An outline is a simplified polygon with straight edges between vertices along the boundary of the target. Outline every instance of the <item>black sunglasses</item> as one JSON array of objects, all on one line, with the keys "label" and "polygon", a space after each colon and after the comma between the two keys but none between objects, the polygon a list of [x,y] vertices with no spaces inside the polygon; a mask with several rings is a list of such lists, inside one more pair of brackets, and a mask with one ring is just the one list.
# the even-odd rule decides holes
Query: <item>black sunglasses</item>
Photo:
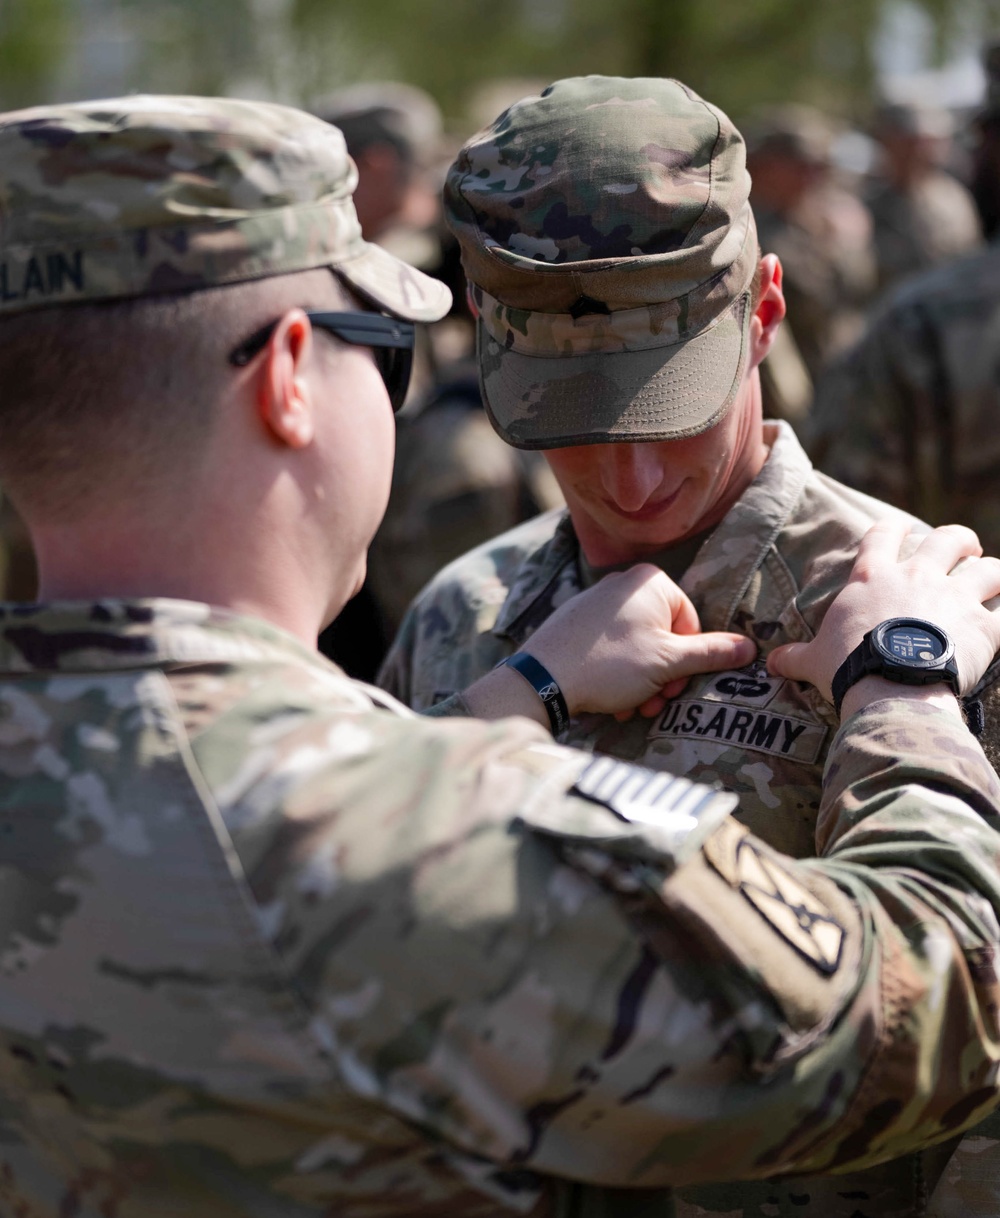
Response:
[{"label": "black sunglasses", "polygon": [[[406,397],[412,367],[415,330],[413,323],[374,313],[306,311],[306,315],[314,327],[330,332],[346,342],[371,348],[379,371],[387,389],[394,413],[400,409]],[[230,353],[227,360],[236,367],[244,367],[263,350],[278,324],[277,320],[259,330]]]}]

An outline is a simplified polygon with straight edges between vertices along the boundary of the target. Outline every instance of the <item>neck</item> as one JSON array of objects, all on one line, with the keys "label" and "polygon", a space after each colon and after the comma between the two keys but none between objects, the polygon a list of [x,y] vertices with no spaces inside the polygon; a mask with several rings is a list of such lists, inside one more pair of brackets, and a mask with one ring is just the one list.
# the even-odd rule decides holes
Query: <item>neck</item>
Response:
[{"label": "neck", "polygon": [[229,536],[221,524],[198,530],[177,527],[154,532],[119,525],[89,524],[31,530],[39,564],[39,600],[70,600],[171,598],[203,602],[238,613],[258,617],[290,633],[309,646],[313,646],[331,611],[307,576],[298,555],[288,546],[277,546],[260,541],[259,530],[240,530],[239,536]]}]

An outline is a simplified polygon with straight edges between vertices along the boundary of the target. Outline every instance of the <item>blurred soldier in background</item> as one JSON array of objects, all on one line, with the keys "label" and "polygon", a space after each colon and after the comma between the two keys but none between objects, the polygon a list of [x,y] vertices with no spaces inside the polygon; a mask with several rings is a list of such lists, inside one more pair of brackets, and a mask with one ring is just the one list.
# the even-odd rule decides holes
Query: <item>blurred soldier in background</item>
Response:
[{"label": "blurred soldier in background", "polygon": [[[413,86],[397,82],[373,82],[349,87],[321,97],[313,107],[315,114],[340,128],[358,170],[358,186],[353,197],[365,240],[378,242],[397,256],[407,253],[406,261],[423,266],[435,266],[441,255],[434,242],[439,205],[431,174],[442,153],[443,129],[441,111],[429,93]],[[420,234],[428,235],[424,244],[418,241]]]},{"label": "blurred soldier in background", "polygon": [[[787,424],[762,422],[759,370],[785,314],[781,262],[758,247],[742,138],[727,117],[675,80],[587,77],[563,80],[512,107],[468,143],[451,168],[445,198],[478,309],[482,386],[489,415],[510,444],[544,451],[566,495],[568,512],[553,512],[496,539],[447,567],[417,598],[380,675],[385,687],[417,709],[429,709],[522,650],[531,651],[534,634],[565,603],[608,573],[641,562],[654,563],[678,581],[691,598],[704,628],[744,630],[767,652],[784,642],[812,638],[847,575],[857,544],[873,520],[900,520],[897,511],[815,474]],[[562,730],[562,740],[668,772],[723,781],[741,794],[741,819],[786,853],[802,857],[821,855],[825,831],[817,808],[835,713],[829,702],[757,665],[692,680],[652,723],[593,714],[575,717]],[[855,1175],[683,1189],[675,1202],[680,1216],[797,1214],[802,1218],[852,1218],[869,1203],[879,1218],[913,1216],[955,1147]]]},{"label": "blurred soldier in background", "polygon": [[[862,309],[874,287],[874,264],[870,218],[857,197],[834,175],[831,159],[832,128],[827,118],[811,107],[790,104],[762,110],[747,127],[747,166],[752,179],[751,198],[762,252],[778,254],[783,270],[783,289],[788,305],[787,321],[762,367],[765,414],[797,422],[805,416],[811,397],[811,384],[830,358],[855,338],[861,326]],[[804,364],[805,377],[794,361],[796,350]]]},{"label": "blurred soldier in background", "polygon": [[[988,553],[1000,553],[1000,254],[995,245],[905,282],[882,305],[860,341],[819,383],[815,410],[807,429],[808,444],[819,467],[848,484],[912,511],[933,523],[959,520],[977,529]],[[989,96],[975,123],[974,176],[976,196],[988,217],[997,215],[1000,204],[1000,62],[994,49],[987,56]]]},{"label": "blurred soldier in background", "polygon": [[955,176],[944,169],[953,133],[952,117],[942,108],[912,103],[883,104],[876,116],[874,131],[881,150],[880,164],[865,196],[873,218],[879,289],[883,290],[903,277],[951,260],[974,249],[981,241],[981,227],[971,193]]},{"label": "blurred soldier in background", "polygon": [[496,436],[483,411],[473,350],[474,334],[454,239],[441,224],[444,134],[440,110],[428,93],[409,85],[387,82],[353,86],[328,95],[314,106],[316,114],[340,128],[360,174],[355,199],[363,232],[396,256],[447,282],[455,301],[449,316],[419,335],[410,399],[398,419],[397,454],[389,506],[370,553],[366,585],[321,640],[321,649],[356,678],[372,680],[411,600],[441,567],[484,540],[562,502],[558,487],[542,459],[513,451]]}]

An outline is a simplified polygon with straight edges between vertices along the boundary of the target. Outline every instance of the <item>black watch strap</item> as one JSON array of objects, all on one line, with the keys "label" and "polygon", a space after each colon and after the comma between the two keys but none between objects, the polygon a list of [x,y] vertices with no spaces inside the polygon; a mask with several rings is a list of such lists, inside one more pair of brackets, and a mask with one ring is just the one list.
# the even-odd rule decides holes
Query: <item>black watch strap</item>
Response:
[{"label": "black watch strap", "polygon": [[[960,696],[959,675],[954,656],[954,645],[945,632],[932,623],[917,618],[890,618],[866,633],[861,642],[847,657],[837,670],[831,682],[831,691],[835,710],[840,717],[844,697],[849,689],[866,675],[876,675],[897,683],[914,687],[922,687],[939,683],[945,683],[956,697]],[[888,650],[884,640],[901,634],[897,642],[903,650],[894,654]],[[925,650],[935,638],[941,649],[936,660]]]},{"label": "black watch strap", "polygon": [[831,689],[834,708],[839,718],[844,697],[849,689],[871,671],[870,665],[866,662],[870,653],[866,645],[867,641],[867,638],[853,650],[838,668],[832,680]]}]

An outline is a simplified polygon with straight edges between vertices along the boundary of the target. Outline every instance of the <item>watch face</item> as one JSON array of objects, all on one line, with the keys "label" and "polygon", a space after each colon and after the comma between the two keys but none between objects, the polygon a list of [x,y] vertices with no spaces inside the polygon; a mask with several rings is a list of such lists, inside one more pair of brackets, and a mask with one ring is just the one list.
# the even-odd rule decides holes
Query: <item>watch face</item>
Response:
[{"label": "watch face", "polygon": [[888,662],[914,668],[937,667],[943,661],[949,660],[953,652],[953,645],[945,633],[930,623],[915,619],[904,619],[887,620],[873,632],[876,646]]},{"label": "watch face", "polygon": [[908,626],[901,625],[891,628],[882,636],[882,646],[897,659],[904,661],[934,662],[944,654],[946,648],[942,640],[926,631]]}]

